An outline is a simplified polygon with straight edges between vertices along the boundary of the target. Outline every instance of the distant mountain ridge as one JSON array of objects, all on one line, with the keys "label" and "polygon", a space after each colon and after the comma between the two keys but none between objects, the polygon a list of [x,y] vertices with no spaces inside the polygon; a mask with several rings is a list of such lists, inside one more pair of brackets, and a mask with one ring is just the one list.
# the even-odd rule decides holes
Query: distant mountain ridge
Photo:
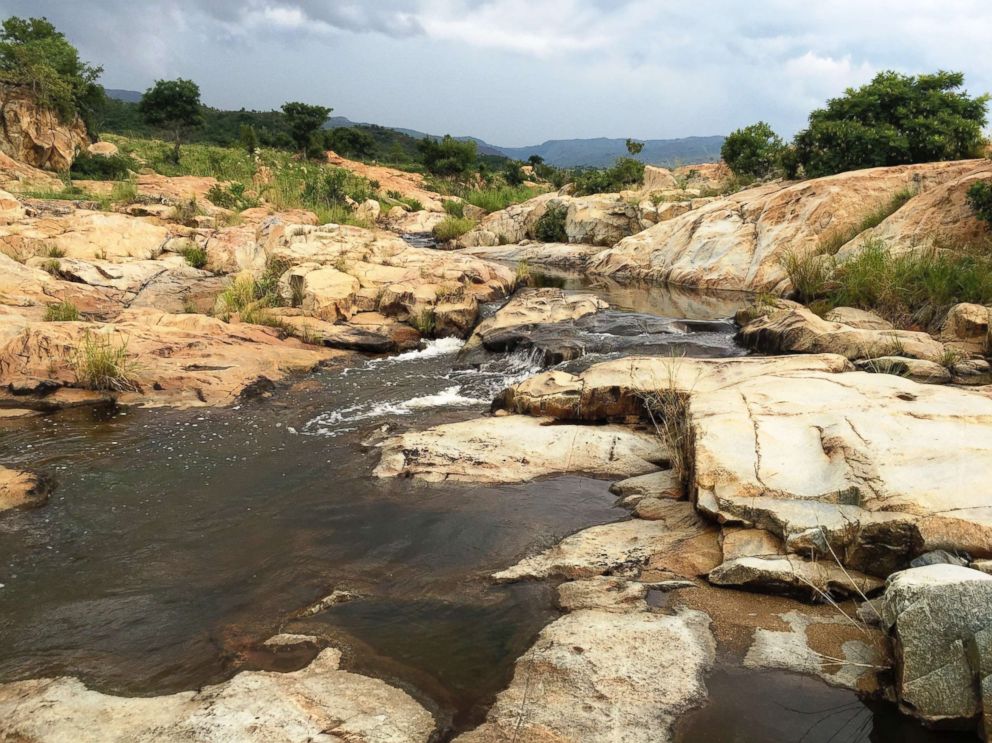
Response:
[{"label": "distant mountain ridge", "polygon": [[[505,147],[494,145],[476,137],[462,136],[455,139],[476,141],[480,154],[502,156],[524,161],[534,154],[542,157],[546,163],[559,167],[608,167],[619,157],[629,156],[626,147],[626,140],[618,138],[552,139],[538,145],[519,147]],[[724,137],[719,135],[665,139],[643,140],[644,148],[636,159],[649,164],[669,166],[719,161]],[[142,94],[136,90],[106,89],[107,95],[113,99],[134,103],[140,100]],[[381,126],[363,122],[356,122],[342,116],[331,116],[325,126],[331,128],[358,126]],[[382,127],[419,139],[426,137],[440,138],[440,136],[402,127]]]}]

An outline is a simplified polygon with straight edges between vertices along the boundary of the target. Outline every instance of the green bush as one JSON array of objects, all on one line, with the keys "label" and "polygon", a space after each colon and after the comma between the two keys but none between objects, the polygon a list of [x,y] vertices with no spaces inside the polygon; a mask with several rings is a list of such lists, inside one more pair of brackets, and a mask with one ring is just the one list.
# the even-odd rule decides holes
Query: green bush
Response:
[{"label": "green bush", "polygon": [[417,147],[421,154],[425,166],[430,173],[442,176],[455,176],[467,174],[476,164],[478,156],[476,143],[471,140],[458,140],[446,134],[441,140],[426,137],[418,143]]},{"label": "green bush", "polygon": [[977,181],[970,186],[967,192],[967,200],[969,205],[977,217],[992,227],[992,181]]},{"label": "green bush", "polygon": [[735,174],[755,178],[763,178],[770,175],[781,166],[782,154],[785,148],[783,142],[767,123],[760,121],[755,124],[734,131],[725,139],[721,149],[721,157]]},{"label": "green bush", "polygon": [[138,164],[133,158],[119,153],[108,157],[90,154],[89,152],[84,151],[79,153],[73,162],[70,173],[72,177],[81,179],[104,180],[122,180],[127,178],[131,171],[138,170]]},{"label": "green bush", "polygon": [[475,221],[467,218],[450,216],[433,227],[433,232],[434,238],[439,241],[443,242],[455,239],[466,233],[476,225]]},{"label": "green bush", "polygon": [[487,188],[465,191],[461,194],[464,201],[488,212],[495,212],[506,208],[511,205],[528,200],[538,195],[541,191],[524,186],[495,186]]},{"label": "green bush", "polygon": [[642,183],[645,165],[639,161],[628,158],[618,158],[615,164],[610,169],[585,171],[576,176],[575,181],[577,195],[588,195],[598,193],[614,193]]},{"label": "green bush", "polygon": [[257,207],[260,203],[259,198],[248,192],[246,184],[239,182],[233,182],[226,185],[216,184],[211,187],[207,194],[207,199],[216,206],[240,212],[246,209]]},{"label": "green bush", "polygon": [[826,107],[811,112],[808,128],[796,135],[796,156],[808,177],[817,177],[860,168],[959,159],[976,156],[982,148],[988,96],[970,97],[967,92],[958,90],[964,83],[963,74],[943,71],[928,75],[908,76],[892,71],[878,73],[870,84],[854,89],[848,89],[843,96],[828,101]]},{"label": "green bush", "polygon": [[567,207],[560,204],[549,206],[536,222],[534,228],[534,238],[542,242],[554,242],[561,243],[568,242],[566,231],[566,225]]},{"label": "green bush", "polygon": [[373,192],[368,181],[342,168],[332,167],[311,168],[304,173],[301,195],[303,204],[312,209],[345,204],[348,197],[359,203],[373,197]]},{"label": "green bush", "polygon": [[464,203],[459,201],[445,200],[443,204],[444,211],[448,214],[455,217],[464,217]]},{"label": "green bush", "polygon": [[183,248],[181,253],[188,264],[192,267],[198,269],[202,269],[207,265],[208,257],[206,251],[200,246],[192,243]]}]

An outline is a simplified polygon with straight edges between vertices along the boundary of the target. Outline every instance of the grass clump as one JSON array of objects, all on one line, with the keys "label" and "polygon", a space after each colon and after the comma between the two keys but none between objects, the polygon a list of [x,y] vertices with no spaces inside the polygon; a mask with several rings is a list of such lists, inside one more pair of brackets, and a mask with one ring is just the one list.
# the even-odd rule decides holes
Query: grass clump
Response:
[{"label": "grass clump", "polygon": [[77,321],[81,318],[77,307],[71,302],[67,300],[60,301],[62,302],[48,304],[44,317],[44,321],[49,322],[66,322]]},{"label": "grass clump", "polygon": [[239,182],[231,182],[226,185],[218,184],[213,185],[207,193],[206,198],[212,203],[217,206],[238,212],[259,206],[260,202],[256,195],[249,191],[246,184]]},{"label": "grass clump", "polygon": [[528,260],[521,260],[516,263],[515,270],[515,276],[518,284],[529,284],[532,277],[532,273]]},{"label": "grass clump", "polygon": [[57,259],[53,258],[45,261],[42,265],[42,270],[57,278],[61,276],[61,262]]},{"label": "grass clump", "polygon": [[449,216],[446,219],[434,226],[432,231],[435,239],[442,242],[457,239],[472,229],[477,223],[473,220],[462,217]]},{"label": "grass clump", "polygon": [[536,222],[534,228],[534,238],[542,242],[564,243],[569,241],[566,231],[566,225],[567,207],[563,205],[550,205]]},{"label": "grass clump", "polygon": [[283,301],[278,292],[278,283],[281,277],[290,267],[289,262],[279,258],[269,258],[265,272],[258,278],[249,273],[242,273],[235,277],[224,291],[218,295],[215,305],[215,315],[226,321],[230,321],[232,315],[237,314],[242,322],[283,328],[284,324],[280,319],[272,316],[267,310],[283,305]]},{"label": "grass clump", "polygon": [[188,200],[184,200],[175,205],[173,219],[182,225],[191,226],[195,224],[195,218],[204,214],[195,197],[195,195]]},{"label": "grass clump", "polygon": [[816,253],[789,251],[782,256],[780,262],[789,277],[797,300],[807,304],[821,297],[825,294],[833,269],[833,258]]},{"label": "grass clump", "polygon": [[207,265],[208,257],[204,248],[195,244],[191,243],[182,249],[181,254],[190,266],[197,269],[202,269]]},{"label": "grass clump", "polygon": [[137,363],[127,354],[127,340],[123,339],[117,342],[109,335],[97,334],[87,332],[84,336],[81,344],[71,362],[78,384],[88,389],[106,391],[133,391],[138,388],[135,378]]},{"label": "grass clump", "polygon": [[436,325],[436,316],[433,308],[425,308],[415,315],[410,315],[409,324],[417,330],[422,336],[429,336],[435,331]]},{"label": "grass clump", "polygon": [[464,217],[464,203],[459,201],[449,200],[444,200],[442,204],[444,211],[451,216],[460,218]]},{"label": "grass clump", "polygon": [[495,212],[506,208],[511,205],[529,200],[540,194],[540,190],[522,185],[515,186],[507,185],[500,185],[479,189],[467,190],[460,194],[464,201],[488,212]]},{"label": "grass clump", "polygon": [[818,252],[825,255],[834,255],[846,244],[862,233],[877,226],[894,213],[906,203],[915,195],[915,191],[907,187],[895,193],[889,200],[864,215],[858,223],[846,229],[832,231],[821,237]]},{"label": "grass clump", "polygon": [[49,258],[62,258],[66,256],[65,250],[60,247],[56,245],[50,245],[46,251],[46,256]]},{"label": "grass clump", "polygon": [[138,191],[136,182],[132,179],[118,181],[113,184],[109,198],[109,201],[116,204],[130,204],[135,203],[141,200]]}]

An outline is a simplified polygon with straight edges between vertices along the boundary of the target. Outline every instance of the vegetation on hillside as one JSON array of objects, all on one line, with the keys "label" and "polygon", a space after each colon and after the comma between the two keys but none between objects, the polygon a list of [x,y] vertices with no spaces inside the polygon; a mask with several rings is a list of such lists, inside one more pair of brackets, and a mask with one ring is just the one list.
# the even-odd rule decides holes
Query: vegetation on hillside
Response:
[{"label": "vegetation on hillside", "polygon": [[80,115],[92,135],[94,115],[105,99],[103,88],[97,83],[103,68],[83,62],[75,48],[46,18],[28,18],[8,17],[0,28],[0,79],[3,83],[28,87],[41,104],[53,109],[66,122],[76,115]]},{"label": "vegetation on hillside", "polygon": [[942,71],[916,76],[887,71],[880,73],[868,84],[846,92],[810,114],[808,127],[796,135],[792,145],[787,147],[764,121],[736,131],[724,142],[722,154],[728,165],[738,175],[761,178],[773,175],[819,177],[861,168],[961,159],[980,156],[985,143],[982,132],[987,120],[988,95],[973,97],[963,90],[963,73]]}]

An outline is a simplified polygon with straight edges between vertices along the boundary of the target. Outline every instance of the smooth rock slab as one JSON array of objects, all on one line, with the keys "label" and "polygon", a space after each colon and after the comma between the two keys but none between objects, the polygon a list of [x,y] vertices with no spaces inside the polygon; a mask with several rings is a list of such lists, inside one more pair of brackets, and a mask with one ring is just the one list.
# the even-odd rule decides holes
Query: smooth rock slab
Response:
[{"label": "smooth rock slab", "polygon": [[591,426],[553,425],[552,420],[520,416],[503,416],[442,425],[420,432],[411,431],[381,443],[382,457],[374,472],[377,477],[406,476],[433,482],[449,479],[470,482],[523,482],[544,476],[569,473],[585,473],[604,476],[627,477],[653,471],[667,459],[667,450],[657,436],[620,426]]},{"label": "smooth rock slab", "polygon": [[844,570],[835,563],[824,561],[808,561],[794,555],[739,557],[725,561],[708,575],[710,582],[716,585],[737,587],[769,593],[782,593],[815,600],[826,594],[837,596],[861,596],[878,590],[882,585],[882,581],[852,570]]},{"label": "smooth rock slab", "polygon": [[679,716],[705,700],[706,691],[703,678],[714,659],[715,643],[709,629],[709,618],[702,612],[685,609],[671,616],[644,610],[622,612],[599,609],[580,609],[557,620],[542,631],[533,646],[518,661],[511,686],[499,694],[483,725],[454,739],[459,743],[589,743],[593,741],[617,743],[664,743],[673,739],[673,728]]},{"label": "smooth rock slab", "polygon": [[658,518],[651,520],[635,519],[591,527],[568,536],[556,545],[538,554],[525,558],[513,566],[493,575],[494,581],[510,582],[532,578],[563,577],[574,579],[606,574],[637,575],[653,556],[676,554],[683,545],[693,545],[693,540],[712,531],[713,527],[698,516],[688,502],[669,501],[667,505],[667,515],[657,514]]},{"label": "smooth rock slab", "polygon": [[319,741],[360,741],[370,743],[416,743],[429,741],[436,727],[431,714],[404,692],[379,680],[339,670],[340,651],[326,648],[308,667],[294,673],[242,672],[226,682],[194,691],[156,697],[130,698],[107,695],[88,689],[80,680],[66,677],[15,682],[0,686],[0,731],[4,738],[25,743],[74,743],[97,739],[103,743],[155,743],[171,741],[178,743],[315,743]]}]

